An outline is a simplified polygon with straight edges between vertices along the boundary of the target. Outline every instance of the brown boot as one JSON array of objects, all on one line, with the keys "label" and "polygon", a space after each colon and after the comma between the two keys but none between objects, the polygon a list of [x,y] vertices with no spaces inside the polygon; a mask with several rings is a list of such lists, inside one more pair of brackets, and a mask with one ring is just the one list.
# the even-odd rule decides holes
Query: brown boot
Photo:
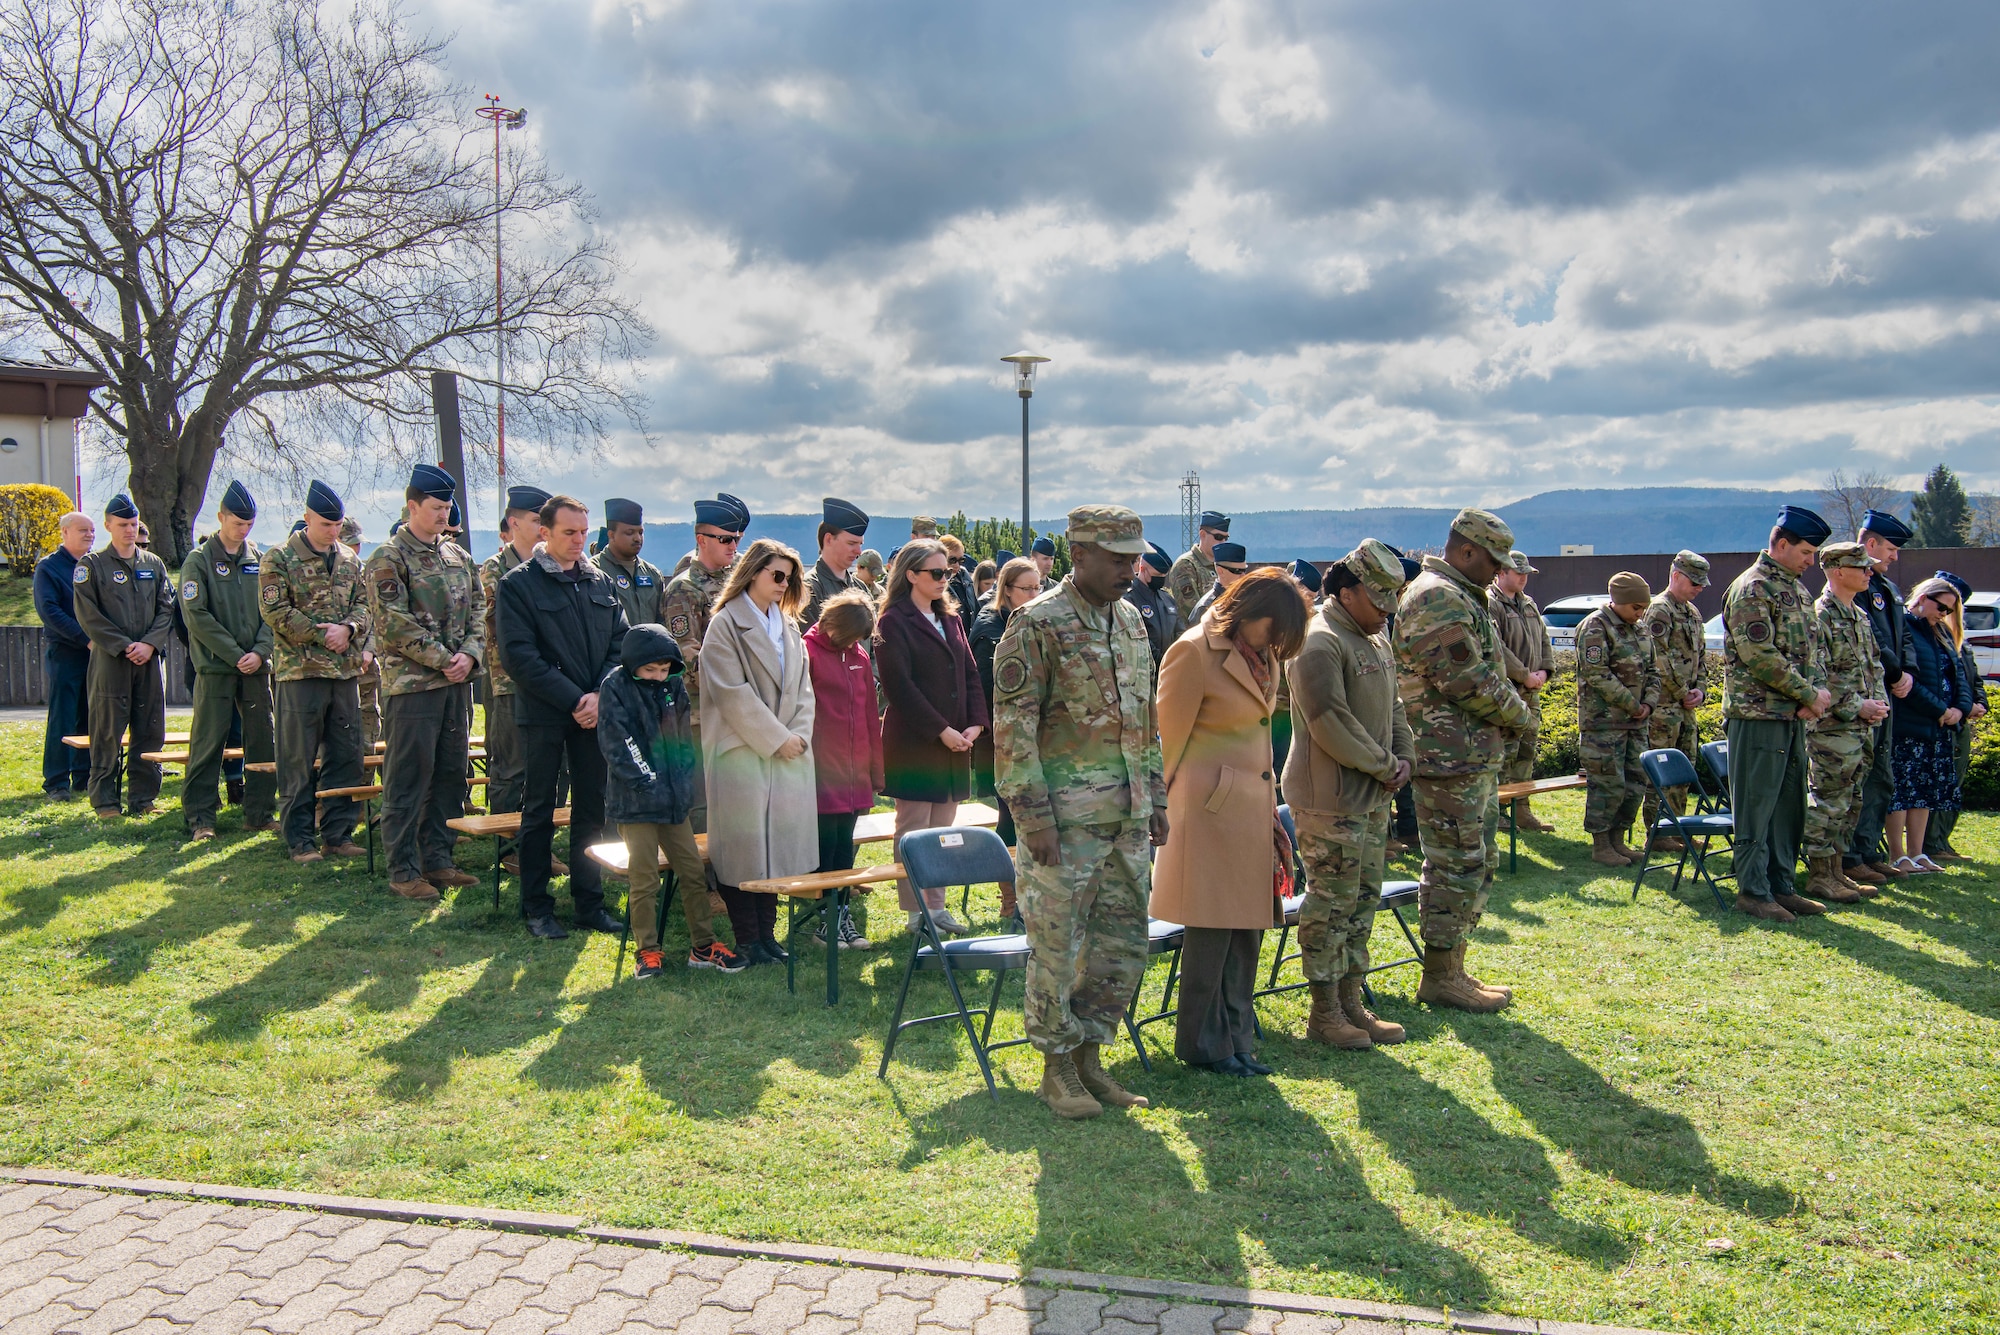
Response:
[{"label": "brown boot", "polygon": [[1457,966],[1458,953],[1456,948],[1443,949],[1426,946],[1418,995],[1419,1000],[1429,1004],[1450,1007],[1476,1013],[1490,1013],[1504,1008],[1508,1003],[1507,999],[1475,987]]},{"label": "brown boot", "polygon": [[1126,1090],[1101,1066],[1100,1044],[1092,1042],[1083,1044],[1071,1054],[1074,1067],[1084,1088],[1102,1104],[1117,1107],[1149,1107],[1149,1100]]},{"label": "brown boot", "polygon": [[1795,919],[1793,914],[1774,902],[1762,900],[1746,894],[1739,894],[1736,898],[1734,907],[1737,911],[1759,919],[1780,923],[1792,923]]},{"label": "brown boot", "polygon": [[1859,890],[1849,887],[1838,874],[1839,860],[1837,856],[1808,858],[1808,865],[1811,875],[1803,892],[1805,896],[1834,903],[1855,903],[1862,899]]},{"label": "brown boot", "polygon": [[390,886],[392,893],[407,899],[427,902],[438,900],[439,892],[426,880],[420,878],[413,881],[401,882],[391,881]]},{"label": "brown boot", "polygon": [[450,887],[462,887],[473,886],[479,883],[476,878],[453,867],[425,871],[423,878],[437,886]]},{"label": "brown boot", "polygon": [[1340,1009],[1351,1024],[1364,1033],[1372,1044],[1392,1044],[1404,1042],[1406,1035],[1404,1026],[1381,1020],[1366,1008],[1363,992],[1363,975],[1356,973],[1343,978],[1338,985]]},{"label": "brown boot", "polygon": [[1538,833],[1553,832],[1555,827],[1542,821],[1533,814],[1529,799],[1522,798],[1514,800],[1512,809],[1515,828],[1521,831]]},{"label": "brown boot", "polygon": [[1346,1050],[1363,1050],[1372,1047],[1370,1033],[1352,1023],[1342,1007],[1334,982],[1312,982],[1310,986],[1311,1008],[1308,1021],[1307,1036],[1310,1041]]},{"label": "brown boot", "polygon": [[1824,905],[1795,893],[1774,892],[1774,899],[1782,907],[1796,917],[1825,915],[1826,910]]},{"label": "brown boot", "polygon": [[1609,832],[1610,849],[1625,859],[1628,865],[1636,865],[1642,862],[1644,857],[1643,853],[1628,846],[1625,841],[1627,830],[1622,826]]},{"label": "brown boot", "polygon": [[1488,993],[1495,994],[1508,1001],[1512,998],[1511,988],[1499,985],[1491,985],[1470,974],[1464,967],[1467,944],[1463,941],[1453,948],[1455,956],[1455,970],[1475,988]]},{"label": "brown boot", "polygon": [[1045,1068],[1037,1094],[1057,1116],[1071,1120],[1082,1120],[1101,1115],[1102,1106],[1082,1084],[1071,1053],[1058,1054],[1044,1054]]},{"label": "brown boot", "polygon": [[1649,846],[1652,852],[1677,854],[1685,851],[1686,846],[1682,840],[1677,837],[1669,836],[1663,836],[1652,839]]},{"label": "brown boot", "polygon": [[1858,863],[1850,867],[1844,866],[1841,872],[1849,881],[1857,885],[1879,887],[1887,883],[1885,878],[1878,873],[1868,863]]},{"label": "brown boot", "polygon": [[1832,860],[1835,873],[1845,885],[1864,898],[1872,898],[1879,894],[1879,886],[1852,875],[1853,871],[1861,868],[1851,870],[1842,865],[1841,859],[1837,857]]},{"label": "brown boot", "polygon": [[1867,868],[1882,878],[1885,884],[1905,878],[1910,874],[1897,869],[1890,863],[1877,860],[1866,864]]},{"label": "brown boot", "polygon": [[1629,859],[1612,846],[1610,832],[1597,832],[1592,835],[1593,847],[1591,857],[1594,862],[1611,867],[1624,867],[1629,865]]}]

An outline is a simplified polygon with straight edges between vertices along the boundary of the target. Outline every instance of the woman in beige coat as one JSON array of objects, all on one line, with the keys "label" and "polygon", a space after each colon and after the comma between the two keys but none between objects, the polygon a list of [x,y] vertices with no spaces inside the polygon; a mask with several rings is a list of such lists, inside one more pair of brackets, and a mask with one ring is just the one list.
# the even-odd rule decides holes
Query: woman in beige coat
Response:
[{"label": "woman in beige coat", "polygon": [[1280,672],[1303,642],[1310,612],[1303,592],[1284,569],[1271,568],[1248,574],[1225,591],[1201,621],[1170,646],[1161,663],[1157,695],[1170,831],[1154,871],[1151,915],[1186,926],[1175,1054],[1184,1062],[1229,1076],[1269,1074],[1254,1056],[1253,993],[1262,932],[1275,921],[1274,880],[1282,858],[1291,857],[1277,823],[1271,728]]},{"label": "woman in beige coat", "polygon": [[708,795],[708,856],[729,913],[739,952],[752,963],[782,963],[788,956],[775,936],[777,896],[744,892],[736,888],[744,881],[809,873],[818,865],[815,763],[810,747],[815,710],[809,664],[796,617],[805,597],[800,560],[792,548],[760,538],[738,559],[718,599],[701,647],[701,739]]}]

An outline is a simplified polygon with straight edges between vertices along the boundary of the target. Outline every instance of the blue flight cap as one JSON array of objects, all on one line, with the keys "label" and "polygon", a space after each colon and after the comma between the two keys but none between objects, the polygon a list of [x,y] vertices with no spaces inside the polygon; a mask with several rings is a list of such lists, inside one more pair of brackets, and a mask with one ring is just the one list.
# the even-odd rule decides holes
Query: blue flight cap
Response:
[{"label": "blue flight cap", "polygon": [[1787,505],[1782,508],[1775,525],[1793,534],[1802,541],[1816,545],[1824,542],[1831,534],[1831,527],[1816,513],[1803,507]]},{"label": "blue flight cap", "polygon": [[1398,553],[1398,558],[1401,564],[1406,583],[1415,580],[1422,571],[1421,562]]},{"label": "blue flight cap", "polygon": [[1216,511],[1203,511],[1200,517],[1199,524],[1199,529],[1216,531],[1225,534],[1229,533],[1231,525],[1230,516]]},{"label": "blue flight cap", "polygon": [[642,526],[644,522],[642,506],[638,502],[625,498],[608,498],[604,505],[604,522],[607,527],[614,524],[624,524]]},{"label": "blue flight cap", "polygon": [[447,529],[463,529],[462,513],[458,502],[455,498],[451,504],[447,519]]},{"label": "blue flight cap", "polygon": [[290,532],[295,534],[304,531],[306,524],[305,519],[301,518],[294,522]]},{"label": "blue flight cap", "polygon": [[716,500],[725,503],[734,508],[736,516],[733,527],[739,534],[749,527],[752,516],[746,504],[739,498],[727,493],[718,493]]},{"label": "blue flight cap", "polygon": [[823,522],[839,531],[856,536],[864,536],[869,523],[869,516],[859,508],[844,500],[827,496],[823,501]]},{"label": "blue flight cap", "polygon": [[1244,545],[1231,542],[1216,543],[1211,554],[1216,564],[1243,564],[1247,562],[1247,552]]},{"label": "blue flight cap", "polygon": [[440,467],[426,463],[419,463],[413,467],[407,486],[433,499],[449,501],[455,498],[456,485],[452,476]]},{"label": "blue flight cap", "polygon": [[138,519],[138,511],[128,494],[121,492],[113,497],[106,507],[105,514],[106,518]]},{"label": "blue flight cap", "polygon": [[1003,549],[997,549],[993,558],[997,568],[1003,567],[1009,562],[1018,558],[1016,553]]},{"label": "blue flight cap", "polygon": [[551,494],[544,489],[531,485],[509,485],[507,496],[507,509],[511,511],[528,511],[539,512],[551,498]]},{"label": "blue flight cap", "polygon": [[305,509],[320,517],[332,521],[337,521],[345,518],[344,501],[329,485],[318,479],[314,479],[310,482],[305,502]]},{"label": "blue flight cap", "polygon": [[1319,570],[1313,563],[1300,559],[1295,559],[1290,568],[1291,576],[1310,592],[1316,594],[1322,591],[1323,583]]},{"label": "blue flight cap", "polygon": [[1036,539],[1030,548],[1033,554],[1053,557],[1056,551],[1054,542],[1051,538],[1044,536]]},{"label": "blue flight cap", "polygon": [[1148,541],[1149,550],[1142,559],[1153,569],[1162,574],[1170,572],[1172,565],[1172,557],[1156,543]]},{"label": "blue flight cap", "polygon": [[1870,508],[1864,515],[1860,528],[1862,532],[1871,532],[1888,541],[1899,550],[1914,536],[1913,531],[1902,521],[1892,514]]},{"label": "blue flight cap", "polygon": [[1945,581],[1959,592],[1961,603],[1973,594],[1973,589],[1970,583],[1955,573],[1944,570],[1939,570],[1934,573],[1934,578]]},{"label": "blue flight cap", "polygon": [[393,522],[388,532],[389,539],[393,539],[404,526],[404,522],[400,519]]},{"label": "blue flight cap", "polygon": [[257,510],[255,500],[239,480],[232,479],[221,501],[220,509],[238,518],[255,521]]},{"label": "blue flight cap", "polygon": [[736,505],[718,495],[715,499],[697,499],[694,504],[694,519],[696,524],[704,524],[723,529],[728,532],[740,532],[740,513]]}]

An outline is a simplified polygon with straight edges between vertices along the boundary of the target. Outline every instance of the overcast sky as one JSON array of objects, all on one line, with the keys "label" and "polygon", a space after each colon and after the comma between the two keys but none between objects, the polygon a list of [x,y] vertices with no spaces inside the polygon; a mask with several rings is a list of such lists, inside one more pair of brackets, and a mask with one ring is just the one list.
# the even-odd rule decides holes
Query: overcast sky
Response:
[{"label": "overcast sky", "polygon": [[1034,401],[1038,516],[1093,498],[1170,511],[1181,472],[1198,467],[1209,499],[1230,510],[1507,501],[1550,488],[1675,483],[1810,487],[1832,467],[1879,467],[1911,483],[1942,458],[1976,487],[1999,487],[2000,109],[2000,7],[1989,3],[1418,3],[1042,3],[429,0],[418,20],[454,34],[453,74],[531,111],[531,132],[556,166],[593,192],[659,338],[645,367],[652,442],[625,438],[595,463],[547,467],[547,482],[641,497],[681,518],[690,498],[725,488],[764,510],[807,510],[830,491],[882,512],[1018,510],[1018,406],[997,357],[1024,345],[1054,357]]}]

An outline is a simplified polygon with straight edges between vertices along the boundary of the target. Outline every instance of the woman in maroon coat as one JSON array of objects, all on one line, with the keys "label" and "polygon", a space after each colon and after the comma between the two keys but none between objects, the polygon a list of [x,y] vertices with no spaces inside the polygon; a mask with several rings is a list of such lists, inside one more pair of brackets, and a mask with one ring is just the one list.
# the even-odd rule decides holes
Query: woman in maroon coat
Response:
[{"label": "woman in maroon coat", "polygon": [[[949,586],[952,573],[945,548],[935,540],[917,539],[901,548],[890,567],[885,603],[875,631],[875,659],[887,707],[883,725],[884,793],[895,800],[897,836],[913,830],[953,825],[959,803],[972,795],[971,761],[974,742],[990,722],[977,668]],[[945,910],[943,890],[925,892],[934,919],[941,931],[960,935],[967,929]],[[899,901],[916,925],[916,901],[907,881],[900,881]]]},{"label": "woman in maroon coat", "polygon": [[[875,677],[867,646],[877,621],[872,596],[860,589],[843,592],[823,604],[816,624],[804,633],[815,700],[813,754],[815,759],[820,858],[817,871],[847,870],[855,865],[854,833],[858,817],[871,809],[884,782],[881,725],[877,710]],[[838,928],[839,948],[866,950],[871,944],[849,910],[843,908]],[[824,943],[824,924],[815,937]]]}]

